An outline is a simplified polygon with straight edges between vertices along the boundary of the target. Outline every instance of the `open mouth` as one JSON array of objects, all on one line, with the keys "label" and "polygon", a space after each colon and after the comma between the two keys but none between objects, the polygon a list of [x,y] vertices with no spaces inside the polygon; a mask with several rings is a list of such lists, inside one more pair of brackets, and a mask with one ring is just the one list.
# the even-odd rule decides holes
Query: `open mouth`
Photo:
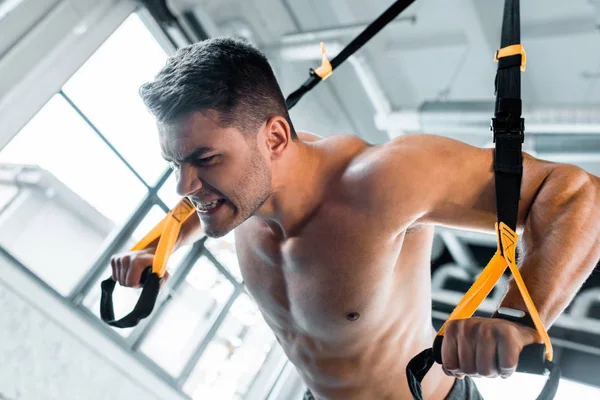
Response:
[{"label": "open mouth", "polygon": [[220,207],[225,201],[225,199],[220,199],[209,202],[195,202],[196,210],[201,213],[204,214],[211,214],[217,211]]}]

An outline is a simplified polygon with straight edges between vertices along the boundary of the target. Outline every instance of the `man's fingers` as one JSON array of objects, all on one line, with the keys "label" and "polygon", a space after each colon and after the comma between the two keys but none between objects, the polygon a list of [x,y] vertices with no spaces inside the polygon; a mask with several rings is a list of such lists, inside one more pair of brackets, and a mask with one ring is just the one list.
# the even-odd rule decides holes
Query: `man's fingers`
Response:
[{"label": "man's fingers", "polygon": [[476,355],[475,351],[475,347],[479,345],[479,343],[468,336],[462,335],[462,340],[458,340],[458,348],[459,368],[461,373],[468,375],[476,375],[478,372],[476,366],[475,359]]},{"label": "man's fingers", "polygon": [[146,268],[151,267],[154,259],[154,249],[146,249],[142,250],[113,256],[110,262],[112,270],[112,278],[122,286],[138,288],[142,286],[140,282],[141,276],[143,272]]},{"label": "man's fingers", "polygon": [[125,286],[129,287],[138,288],[142,286],[140,281],[143,270],[143,269],[139,267],[138,263],[133,264],[135,265],[129,265],[131,266],[127,269],[126,282]]},{"label": "man's fingers", "polygon": [[515,332],[510,331],[510,332],[503,334],[498,334],[496,339],[497,343],[498,371],[503,378],[509,377],[516,369],[518,358],[521,348],[515,348],[516,341]]},{"label": "man's fingers", "polygon": [[476,368],[478,375],[486,377],[494,377],[498,376],[497,357],[497,343],[492,330],[488,326],[480,327],[480,331],[478,337],[478,341],[476,345]]},{"label": "man's fingers", "polygon": [[125,266],[123,261],[125,261],[120,257],[116,260],[117,264],[117,275],[118,281],[120,285],[124,286],[124,284],[126,276],[126,266]]},{"label": "man's fingers", "polygon": [[458,353],[458,345],[455,332],[457,328],[455,321],[449,321],[446,326],[446,333],[442,342],[442,362],[443,367],[448,374],[454,375],[454,372],[458,370],[460,366],[459,362]]},{"label": "man's fingers", "polygon": [[111,276],[112,280],[116,282],[118,281],[117,272],[116,257],[114,256],[112,256],[110,262],[112,272],[110,273],[112,274]]},{"label": "man's fingers", "polygon": [[448,321],[446,325],[444,339],[442,346],[442,359],[444,372],[459,378],[463,375],[475,377],[481,376],[490,377],[501,376],[505,378],[515,373],[520,353],[525,345],[537,342],[542,342],[536,330],[507,321],[475,318]]}]

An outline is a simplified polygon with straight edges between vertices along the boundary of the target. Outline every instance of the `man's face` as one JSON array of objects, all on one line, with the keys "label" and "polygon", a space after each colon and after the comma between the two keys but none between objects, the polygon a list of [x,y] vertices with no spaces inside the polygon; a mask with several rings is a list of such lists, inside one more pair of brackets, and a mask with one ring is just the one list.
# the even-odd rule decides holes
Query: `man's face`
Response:
[{"label": "man's face", "polygon": [[220,237],[228,233],[255,213],[262,205],[271,193],[271,173],[265,157],[257,150],[257,135],[246,136],[236,127],[220,127],[215,114],[197,112],[177,122],[159,126],[161,148],[164,156],[175,170],[178,194],[189,198],[195,206],[205,233],[211,237]]}]

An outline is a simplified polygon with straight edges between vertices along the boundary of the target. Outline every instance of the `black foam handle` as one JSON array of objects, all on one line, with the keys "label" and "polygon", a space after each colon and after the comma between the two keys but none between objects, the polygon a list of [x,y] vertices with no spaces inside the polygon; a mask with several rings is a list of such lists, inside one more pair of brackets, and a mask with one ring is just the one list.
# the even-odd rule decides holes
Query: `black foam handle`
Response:
[{"label": "black foam handle", "polygon": [[434,340],[434,342],[432,348],[433,352],[433,356],[435,360],[436,363],[441,364],[442,364],[442,348],[443,336],[439,335],[437,335]]},{"label": "black foam handle", "polygon": [[520,353],[516,372],[520,372],[543,375],[546,369],[545,344],[535,343],[524,346]]},{"label": "black foam handle", "polygon": [[[546,370],[545,345],[542,344],[535,343],[524,346],[519,356],[518,364],[515,372],[521,372],[535,374],[544,375]],[[434,360],[439,364],[442,364],[442,350],[443,336],[435,336],[434,342],[432,347]]]},{"label": "black foam handle", "polygon": [[148,267],[142,273],[140,282],[143,286],[142,292],[133,310],[128,314],[119,320],[115,320],[113,301],[113,293],[116,283],[111,277],[101,282],[101,292],[100,311],[101,319],[109,325],[120,328],[126,328],[136,326],[140,320],[149,316],[153,310],[159,292],[161,279],[157,274],[152,272],[152,267]]},{"label": "black foam handle", "polygon": [[149,277],[152,273],[152,267],[148,267],[143,270],[141,275],[140,278],[140,283],[143,287],[144,286]]}]

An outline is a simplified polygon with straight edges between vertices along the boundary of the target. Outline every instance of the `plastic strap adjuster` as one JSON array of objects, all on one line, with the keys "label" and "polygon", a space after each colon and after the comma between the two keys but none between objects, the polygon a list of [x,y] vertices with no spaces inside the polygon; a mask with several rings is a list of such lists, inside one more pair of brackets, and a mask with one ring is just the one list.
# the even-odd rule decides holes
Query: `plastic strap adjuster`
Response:
[{"label": "plastic strap adjuster", "polygon": [[494,61],[497,62],[502,58],[508,57],[516,55],[521,55],[521,64],[520,68],[522,72],[526,70],[526,53],[524,47],[520,44],[514,44],[516,45],[511,45],[503,48],[496,51],[494,58]]},{"label": "plastic strap adjuster", "polygon": [[323,80],[327,79],[333,72],[333,68],[331,64],[326,55],[324,47],[324,42],[321,42],[322,65],[315,70],[313,72]]}]

